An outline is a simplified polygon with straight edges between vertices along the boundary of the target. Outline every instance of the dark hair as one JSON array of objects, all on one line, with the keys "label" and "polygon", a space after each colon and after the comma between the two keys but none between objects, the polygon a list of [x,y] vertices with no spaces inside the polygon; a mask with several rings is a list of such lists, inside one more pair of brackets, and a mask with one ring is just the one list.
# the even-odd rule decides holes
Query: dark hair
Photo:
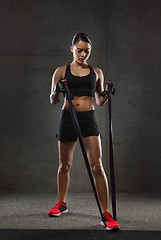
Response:
[{"label": "dark hair", "polygon": [[92,46],[92,43],[89,37],[86,33],[79,33],[75,34],[72,40],[72,46],[73,46],[78,42],[81,40],[87,42]]}]

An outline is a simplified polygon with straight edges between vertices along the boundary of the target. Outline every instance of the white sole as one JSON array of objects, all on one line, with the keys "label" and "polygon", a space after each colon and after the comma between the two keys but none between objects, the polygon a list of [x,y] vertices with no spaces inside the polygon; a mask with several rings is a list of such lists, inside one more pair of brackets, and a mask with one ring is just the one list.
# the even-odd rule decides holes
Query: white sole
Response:
[{"label": "white sole", "polygon": [[60,214],[49,214],[49,216],[52,216],[59,217],[60,215],[68,213],[68,209],[64,210],[65,211],[58,213]]},{"label": "white sole", "polygon": [[[120,228],[110,228],[106,227],[106,230],[118,230]],[[100,224],[105,227],[105,223],[104,225],[103,221],[101,221]]]}]

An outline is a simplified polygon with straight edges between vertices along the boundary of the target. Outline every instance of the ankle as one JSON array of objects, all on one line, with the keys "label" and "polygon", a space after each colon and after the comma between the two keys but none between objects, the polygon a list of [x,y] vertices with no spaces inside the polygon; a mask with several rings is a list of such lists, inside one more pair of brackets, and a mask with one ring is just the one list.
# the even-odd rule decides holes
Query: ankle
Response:
[{"label": "ankle", "polygon": [[109,214],[109,210],[105,210],[104,212],[103,210],[103,215],[108,212]]},{"label": "ankle", "polygon": [[66,204],[65,199],[63,199],[59,198],[59,202],[61,202],[65,204]]}]

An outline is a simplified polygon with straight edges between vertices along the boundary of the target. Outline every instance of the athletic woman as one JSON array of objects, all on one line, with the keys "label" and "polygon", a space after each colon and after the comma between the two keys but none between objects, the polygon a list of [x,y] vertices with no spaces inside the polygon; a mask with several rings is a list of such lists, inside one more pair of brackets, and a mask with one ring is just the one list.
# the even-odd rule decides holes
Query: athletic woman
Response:
[{"label": "athletic woman", "polygon": [[[58,102],[59,93],[64,91],[61,82],[66,81],[70,92],[71,92],[74,97],[72,101],[80,126],[86,151],[91,169],[101,207],[106,225],[106,229],[111,230],[115,230],[120,228],[119,224],[115,221],[109,212],[109,198],[108,183],[102,162],[102,153],[101,140],[99,131],[96,120],[94,104],[94,98],[95,96],[96,102],[99,106],[103,106],[108,100],[107,93],[104,97],[100,94],[104,92],[104,78],[102,70],[99,68],[91,67],[87,62],[92,50],[92,44],[88,35],[84,33],[79,33],[74,35],[70,49],[73,54],[73,61],[66,66],[58,67],[53,74],[50,99],[50,103],[54,105]],[[48,213],[49,216],[60,216],[60,215],[68,212],[66,197],[68,189],[70,176],[69,175],[73,159],[73,155],[77,141],[77,137],[71,116],[68,102],[65,97],[60,118],[57,135],[59,158],[59,166],[57,174],[57,182],[59,201]],[[106,91],[108,87],[106,84]]]}]

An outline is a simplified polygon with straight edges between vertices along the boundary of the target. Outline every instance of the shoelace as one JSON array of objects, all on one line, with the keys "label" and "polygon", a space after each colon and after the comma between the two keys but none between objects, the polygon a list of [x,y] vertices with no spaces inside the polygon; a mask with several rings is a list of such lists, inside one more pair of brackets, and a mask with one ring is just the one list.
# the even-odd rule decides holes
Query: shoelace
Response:
[{"label": "shoelace", "polygon": [[54,208],[60,207],[62,204],[61,202],[58,202],[55,206]]},{"label": "shoelace", "polygon": [[114,220],[109,212],[106,212],[104,215],[105,218],[111,222],[112,222],[116,221]]}]

